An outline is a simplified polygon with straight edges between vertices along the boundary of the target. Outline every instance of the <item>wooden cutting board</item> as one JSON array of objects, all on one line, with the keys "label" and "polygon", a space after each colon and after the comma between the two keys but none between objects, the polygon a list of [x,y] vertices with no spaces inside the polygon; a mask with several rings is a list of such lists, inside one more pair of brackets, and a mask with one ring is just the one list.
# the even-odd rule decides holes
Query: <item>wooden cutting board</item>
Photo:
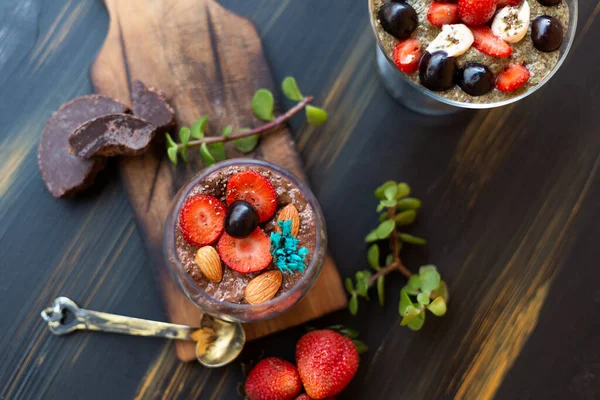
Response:
[{"label": "wooden cutting board", "polygon": [[[264,57],[260,38],[251,22],[226,10],[213,0],[105,0],[111,18],[108,36],[91,70],[91,78],[97,92],[130,103],[130,84],[135,78],[163,90],[176,111],[179,123],[190,126],[201,115],[209,115],[208,134],[218,134],[224,126],[231,125],[235,128],[252,127],[260,123],[250,112],[250,101],[256,89],[263,87],[277,93]],[[120,159],[120,169],[125,187],[140,229],[144,235],[163,294],[168,318],[175,323],[197,325],[202,312],[178,290],[166,272],[162,250],[163,224],[172,198],[180,187],[203,168],[197,153],[193,151],[190,164],[174,166],[167,160],[163,143],[156,143],[151,151],[140,157]],[[332,259],[328,257],[320,277],[313,288],[303,300],[289,312],[273,320],[244,325],[249,339],[256,338],[300,324],[346,306],[346,297],[339,274]],[[300,160],[289,132],[285,127],[261,139],[260,147],[250,156],[278,164],[305,179]],[[177,348],[178,357],[185,361],[194,360],[194,347],[192,343],[179,342]],[[228,157],[240,156],[233,148],[228,147]]]}]

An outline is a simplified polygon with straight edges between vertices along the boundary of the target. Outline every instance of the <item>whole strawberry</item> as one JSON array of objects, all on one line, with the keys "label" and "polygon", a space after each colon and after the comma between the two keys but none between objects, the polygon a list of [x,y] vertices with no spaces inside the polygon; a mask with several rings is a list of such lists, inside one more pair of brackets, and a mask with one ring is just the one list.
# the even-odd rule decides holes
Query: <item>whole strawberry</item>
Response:
[{"label": "whole strawberry", "polygon": [[262,360],[251,370],[245,383],[244,390],[246,395],[249,400],[293,400],[300,392],[302,388],[302,384],[296,368],[292,363],[282,359],[274,357],[270,357]]},{"label": "whole strawberry", "polygon": [[354,344],[350,338],[331,330],[317,330],[305,334],[298,342],[296,348],[296,359],[299,374],[307,394],[314,399],[321,399],[338,394],[346,387],[357,372],[359,361],[358,353]]}]

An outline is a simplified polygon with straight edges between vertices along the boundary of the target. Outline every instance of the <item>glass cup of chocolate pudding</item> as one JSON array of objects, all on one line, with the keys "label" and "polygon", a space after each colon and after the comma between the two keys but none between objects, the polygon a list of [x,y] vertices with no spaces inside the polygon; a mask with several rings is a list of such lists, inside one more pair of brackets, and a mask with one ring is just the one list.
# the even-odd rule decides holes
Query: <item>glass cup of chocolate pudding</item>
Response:
[{"label": "glass cup of chocolate pudding", "polygon": [[250,322],[274,318],[298,303],[316,281],[325,262],[327,243],[325,222],[318,202],[306,184],[289,171],[268,162],[248,159],[233,159],[218,163],[206,169],[183,186],[174,198],[165,223],[164,250],[167,267],[175,283],[192,302],[208,314],[224,320],[242,322]]},{"label": "glass cup of chocolate pudding", "polygon": [[[546,84],[562,65],[573,43],[578,17],[578,0],[498,0],[485,21],[481,20],[470,24],[469,20],[480,16],[468,14],[467,4],[461,9],[461,3],[476,2],[480,0],[462,0],[445,2],[413,0],[368,0],[369,16],[376,42],[376,58],[378,72],[385,87],[395,100],[413,111],[428,115],[447,115],[466,109],[485,109],[499,107],[516,102],[532,94]],[[451,69],[442,57],[433,53],[448,51],[456,72],[453,78],[443,79],[443,72]],[[500,75],[515,63],[522,67],[520,71],[504,74],[502,84],[499,85]],[[414,48],[420,48],[420,52],[411,49],[408,44],[412,39]],[[421,61],[411,64],[411,57]],[[516,82],[523,77],[523,82]]]}]

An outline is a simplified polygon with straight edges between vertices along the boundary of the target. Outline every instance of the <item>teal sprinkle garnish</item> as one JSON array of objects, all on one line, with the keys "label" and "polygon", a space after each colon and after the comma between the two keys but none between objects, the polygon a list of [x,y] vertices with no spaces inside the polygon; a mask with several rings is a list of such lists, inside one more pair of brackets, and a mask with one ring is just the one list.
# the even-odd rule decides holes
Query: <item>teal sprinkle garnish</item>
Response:
[{"label": "teal sprinkle garnish", "polygon": [[298,248],[299,241],[291,232],[292,224],[291,220],[276,222],[281,230],[281,233],[276,232],[272,232],[270,236],[270,249],[273,259],[274,264],[279,268],[282,273],[304,272],[306,268],[305,258],[309,251],[304,247]]}]

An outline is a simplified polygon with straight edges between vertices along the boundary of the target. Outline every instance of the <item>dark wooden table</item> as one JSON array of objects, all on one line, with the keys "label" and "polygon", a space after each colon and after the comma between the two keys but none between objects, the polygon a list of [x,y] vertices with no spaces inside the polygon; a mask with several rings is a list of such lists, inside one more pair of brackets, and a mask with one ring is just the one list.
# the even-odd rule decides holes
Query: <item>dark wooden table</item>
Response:
[{"label": "dark wooden table", "polygon": [[[313,322],[314,326],[342,323],[359,328],[370,348],[353,383],[340,398],[407,399],[600,399],[600,181],[599,77],[600,3],[583,0],[576,40],[566,63],[548,85],[519,104],[490,111],[468,112],[437,119],[414,114],[393,103],[377,79],[374,64],[374,42],[367,17],[366,1],[222,0],[223,5],[255,21],[276,80],[294,74],[306,93],[314,94],[331,113],[330,122],[319,132],[299,123],[291,125],[316,194],[326,214],[332,253],[345,276],[366,267],[362,238],[375,222],[373,189],[385,179],[407,180],[425,203],[414,232],[430,239],[427,248],[406,250],[403,255],[408,267],[435,262],[450,285],[452,298],[446,318],[429,318],[423,331],[415,334],[399,326],[396,301],[404,279],[398,277],[389,284],[386,307],[362,303],[357,318],[342,311]],[[45,191],[36,163],[37,140],[46,120],[64,101],[92,91],[87,71],[106,35],[108,16],[100,0],[3,0],[0,6],[0,272],[0,399],[83,399],[176,398],[233,399],[242,376],[239,362],[217,371],[178,362],[168,341],[84,332],[61,338],[50,335],[38,314],[58,295],[66,295],[88,308],[158,320],[165,318],[140,236],[114,166],[101,176],[99,185],[74,201],[56,200]],[[249,344],[242,359],[257,358],[261,352],[293,360],[295,343],[304,330],[299,327]]]}]

